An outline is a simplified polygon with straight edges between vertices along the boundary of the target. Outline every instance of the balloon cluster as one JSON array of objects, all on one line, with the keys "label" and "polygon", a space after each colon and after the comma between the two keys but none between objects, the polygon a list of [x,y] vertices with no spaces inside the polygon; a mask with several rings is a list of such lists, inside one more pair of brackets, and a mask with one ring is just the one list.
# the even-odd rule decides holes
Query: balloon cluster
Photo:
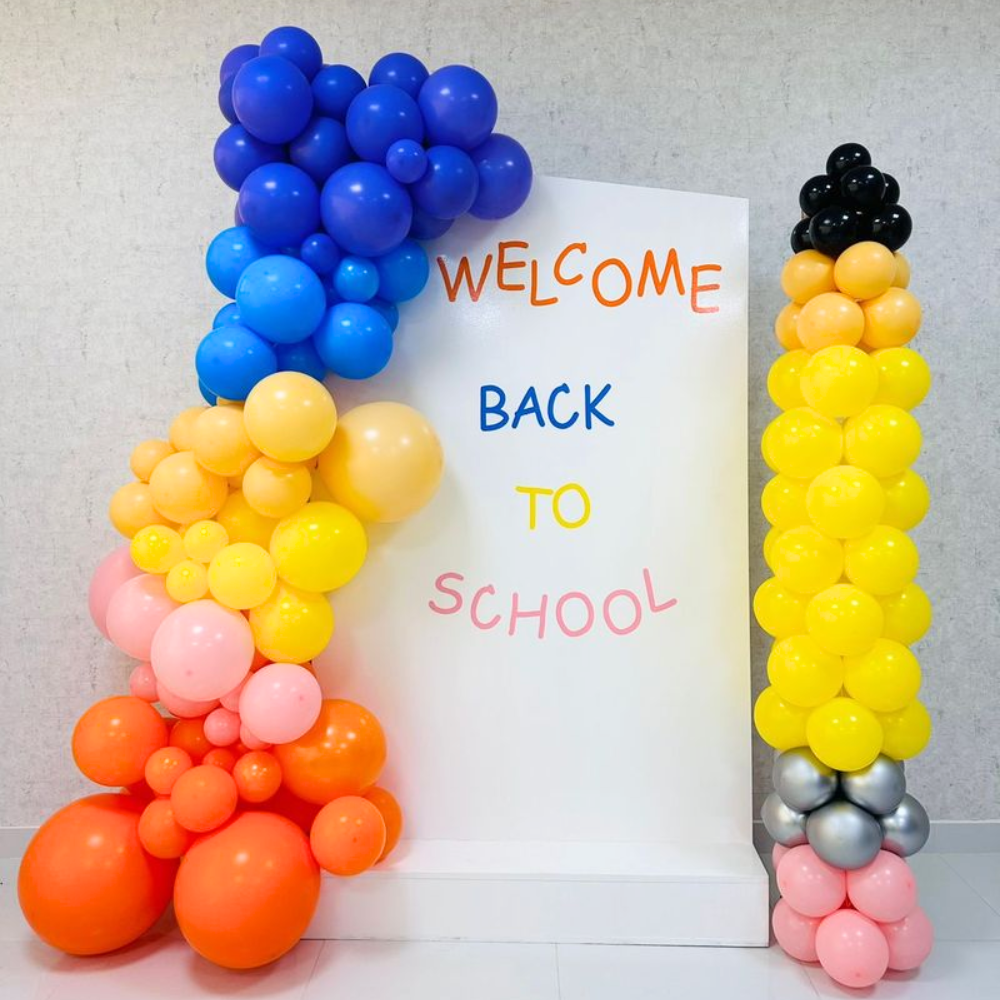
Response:
[{"label": "balloon cluster", "polygon": [[470,67],[450,64],[431,73],[412,54],[390,53],[377,61],[366,80],[347,65],[324,65],[316,39],[298,27],[281,27],[269,33],[259,45],[241,45],[225,56],[220,71],[219,107],[230,124],[215,142],[215,164],[222,181],[239,192],[234,226],[216,235],[207,252],[207,271],[214,286],[229,299],[197,351],[196,368],[205,400],[243,400],[259,379],[282,370],[300,371],[321,380],[328,371],[342,378],[365,379],[380,372],[390,360],[400,303],[418,296],[428,280],[428,258],[421,242],[440,236],[465,212],[482,219],[498,219],[514,213],[526,200],[532,184],[532,164],[521,144],[494,130],[498,112],[496,94],[486,77]]},{"label": "balloon cluster", "polygon": [[[760,502],[771,528],[764,542],[764,558],[773,574],[753,596],[757,622],[774,640],[767,666],[769,683],[754,705],[754,724],[764,740],[781,753],[774,767],[775,792],[766,800],[761,816],[775,840],[782,900],[774,914],[774,932],[785,950],[800,960],[819,960],[835,980],[850,986],[871,985],[889,968],[914,969],[931,949],[931,925],[916,907],[915,885],[904,858],[922,847],[929,833],[926,812],[907,790],[901,762],[922,752],[930,737],[931,719],[919,699],[921,668],[910,648],[930,627],[931,606],[915,579],[920,558],[908,532],[922,520],[930,503],[924,480],[911,467],[921,451],[921,430],[911,413],[931,387],[929,367],[908,345],[921,325],[921,305],[908,289],[911,268],[898,249],[909,235],[909,216],[897,206],[898,184],[872,167],[867,149],[850,143],[831,153],[826,176],[807,181],[800,200],[810,218],[800,223],[780,282],[790,301],[778,315],[774,331],[786,353],[774,362],[768,377],[768,393],[781,411],[762,436],[762,456],[775,475],[765,486]],[[839,230],[829,219],[855,213]]]}]

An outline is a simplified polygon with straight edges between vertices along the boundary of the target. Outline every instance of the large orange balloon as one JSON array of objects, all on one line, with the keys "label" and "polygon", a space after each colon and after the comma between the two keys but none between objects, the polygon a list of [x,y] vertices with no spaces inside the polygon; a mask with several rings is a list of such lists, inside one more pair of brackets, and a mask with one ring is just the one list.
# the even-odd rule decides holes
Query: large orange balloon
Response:
[{"label": "large orange balloon", "polygon": [[390,854],[400,839],[403,827],[403,815],[401,807],[393,795],[386,789],[380,786],[374,786],[365,793],[364,797],[374,804],[381,814],[386,826],[386,841],[378,861],[382,860]]},{"label": "large orange balloon", "polygon": [[198,840],[183,859],[176,881],[174,901],[178,925],[190,945],[201,955],[221,966],[234,969],[255,968],[278,959],[298,942],[313,916],[320,891],[320,873],[305,834],[291,821],[269,812],[252,811],[241,814],[226,826]]},{"label": "large orange balloon", "polygon": [[146,762],[150,755],[167,744],[168,732],[165,721],[150,704],[134,696],[120,696],[104,699],[91,706],[78,721],[72,737],[72,752],[77,765],[86,777],[99,784],[109,786],[131,785],[143,779]]},{"label": "large orange balloon", "polygon": [[344,796],[330,802],[321,809],[311,828],[310,842],[314,856],[324,870],[339,876],[352,876],[360,874],[376,863],[382,855],[386,841],[386,825],[381,813],[374,803],[360,796]]},{"label": "large orange balloon", "polygon": [[169,904],[177,862],[153,858],[142,849],[137,828],[145,805],[134,796],[103,793],[78,800],[53,815],[36,833],[23,857],[18,880],[18,893],[23,914],[36,933],[50,945],[74,955],[92,955],[112,951],[132,942],[152,926]]},{"label": "large orange balloon", "polygon": [[323,700],[319,718],[312,728],[297,740],[273,747],[272,752],[280,764],[284,785],[299,798],[322,805],[344,795],[360,795],[377,781],[385,762],[386,748],[384,733],[376,717],[363,707],[348,700]]}]

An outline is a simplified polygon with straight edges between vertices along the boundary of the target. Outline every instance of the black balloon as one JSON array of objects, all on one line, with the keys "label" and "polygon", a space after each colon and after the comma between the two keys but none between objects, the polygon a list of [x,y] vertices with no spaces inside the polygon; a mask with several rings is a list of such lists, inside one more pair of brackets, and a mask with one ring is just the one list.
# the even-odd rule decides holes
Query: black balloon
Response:
[{"label": "black balloon", "polygon": [[833,204],[838,200],[840,189],[838,184],[830,177],[826,175],[817,175],[806,181],[800,191],[799,198],[800,207],[805,214],[810,217],[819,211]]},{"label": "black balloon", "polygon": [[809,237],[815,250],[832,257],[836,257],[850,246],[859,241],[860,226],[857,211],[837,205],[825,209],[815,215],[810,222]]},{"label": "black balloon", "polygon": [[809,230],[810,220],[806,218],[799,221],[794,227],[791,233],[790,241],[793,252],[796,253],[813,248],[809,235]]},{"label": "black balloon", "polygon": [[837,180],[853,167],[870,165],[872,161],[868,150],[863,146],[857,143],[845,143],[835,148],[827,159],[827,173]]},{"label": "black balloon", "polygon": [[874,209],[882,205],[886,187],[884,176],[875,166],[867,165],[850,168],[840,179],[840,185],[843,203],[851,207],[866,209]]},{"label": "black balloon", "polygon": [[884,204],[889,205],[897,204],[900,196],[900,190],[898,182],[892,175],[885,173],[883,174],[886,184],[886,188],[883,200]]},{"label": "black balloon", "polygon": [[870,213],[862,209],[851,209],[854,213],[857,224],[857,234],[855,242],[871,239],[871,217]]},{"label": "black balloon", "polygon": [[871,217],[871,239],[882,244],[893,251],[900,249],[909,239],[912,229],[912,221],[906,209],[898,205],[887,205],[875,211]]}]

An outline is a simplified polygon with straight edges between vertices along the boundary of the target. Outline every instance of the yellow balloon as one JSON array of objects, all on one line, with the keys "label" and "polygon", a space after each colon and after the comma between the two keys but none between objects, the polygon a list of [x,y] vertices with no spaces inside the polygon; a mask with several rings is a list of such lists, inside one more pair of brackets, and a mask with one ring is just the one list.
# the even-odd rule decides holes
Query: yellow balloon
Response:
[{"label": "yellow balloon", "polygon": [[320,594],[299,590],[279,580],[268,600],[249,611],[249,619],[258,651],[269,660],[276,662],[302,663],[311,660],[325,648],[331,638],[334,627],[333,611],[326,597]]},{"label": "yellow balloon", "polygon": [[221,507],[228,494],[227,480],[202,468],[196,461],[191,451],[178,451],[162,460],[153,471],[150,481],[153,503],[163,516],[171,520],[184,524],[214,516]]},{"label": "yellow balloon", "polygon": [[766,429],[762,438],[762,452],[776,470],[794,479],[811,479],[823,470],[839,463],[842,451],[842,434],[840,426],[834,421],[805,406],[784,412],[773,420]]},{"label": "yellow balloon", "polygon": [[921,683],[921,671],[918,661],[904,644],[880,637],[871,649],[862,654],[846,657],[844,661],[844,685],[849,695],[877,713],[900,711],[916,697]]},{"label": "yellow balloon", "polygon": [[801,307],[798,303],[790,302],[779,313],[775,322],[775,336],[781,346],[787,351],[801,349],[802,345],[796,332],[797,322]]},{"label": "yellow balloon", "polygon": [[783,700],[803,708],[812,708],[824,703],[838,694],[844,682],[844,659],[822,649],[810,635],[795,635],[774,642],[767,664],[768,680]]},{"label": "yellow balloon", "polygon": [[775,361],[770,368],[767,378],[767,389],[772,400],[779,409],[786,410],[804,406],[805,402],[800,384],[800,380],[803,369],[810,356],[805,350],[790,350]]},{"label": "yellow balloon", "polygon": [[275,565],[268,551],[252,542],[236,542],[221,549],[212,559],[208,569],[208,583],[212,596],[218,603],[235,610],[247,610],[263,603],[273,593],[277,580]]},{"label": "yellow balloon", "polygon": [[831,586],[840,579],[843,569],[843,548],[840,542],[830,538],[811,526],[799,526],[787,530],[774,542],[772,554],[775,575],[786,588],[800,594],[815,594]]},{"label": "yellow balloon", "polygon": [[251,464],[243,476],[242,492],[248,504],[261,515],[274,519],[287,517],[308,502],[312,483],[309,471],[304,465],[285,464],[262,456]]},{"label": "yellow balloon", "polygon": [[862,343],[871,350],[905,345],[914,337],[920,328],[922,316],[920,304],[916,297],[906,289],[894,287],[880,295],[861,304],[864,317],[864,328]]},{"label": "yellow balloon", "polygon": [[229,542],[251,542],[268,549],[271,535],[278,522],[259,513],[249,504],[241,490],[230,494],[217,516],[218,523],[225,528]]},{"label": "yellow balloon", "polygon": [[823,533],[834,538],[842,539],[859,537],[871,531],[879,522],[885,506],[885,495],[880,481],[864,470],[851,465],[838,465],[821,473],[807,486],[805,506],[810,522]]},{"label": "yellow balloon", "polygon": [[319,454],[331,442],[337,422],[337,411],[332,396],[322,383],[300,372],[284,371],[269,376],[256,384],[246,399],[243,413],[246,429],[253,444],[265,455],[277,461],[289,463],[301,462]]},{"label": "yellow balloon", "polygon": [[109,517],[115,529],[127,538],[131,538],[141,529],[149,525],[162,524],[168,520],[154,507],[152,492],[148,484],[140,482],[133,482],[122,487],[113,494],[109,506]]},{"label": "yellow balloon", "polygon": [[185,409],[175,418],[170,427],[169,434],[170,443],[175,451],[190,451],[193,447],[193,435],[194,421],[208,408],[202,405]]},{"label": "yellow balloon", "polygon": [[871,358],[863,351],[853,346],[835,345],[820,350],[811,356],[801,372],[801,393],[808,405],[826,417],[841,418],[858,414],[873,401],[878,385],[878,370]]},{"label": "yellow balloon", "polygon": [[911,272],[909,261],[901,252],[896,251],[894,255],[896,260],[897,267],[895,276],[892,285],[896,287],[907,288],[910,282]]},{"label": "yellow balloon", "polygon": [[797,253],[785,263],[781,277],[781,286],[786,295],[794,302],[801,305],[818,295],[835,290],[834,271],[834,260],[814,250],[806,250]]},{"label": "yellow balloon", "polygon": [[810,711],[784,701],[773,687],[767,687],[760,694],[755,702],[753,714],[755,727],[763,740],[772,747],[782,752],[797,747],[806,745],[806,726]]},{"label": "yellow balloon", "polygon": [[919,567],[919,554],[916,546],[906,533],[896,528],[880,524],[867,534],[859,538],[847,540],[844,544],[844,573],[852,583],[876,596],[882,596],[898,592],[913,581]]},{"label": "yellow balloon", "polygon": [[244,425],[242,408],[235,405],[216,405],[202,412],[195,421],[193,427],[193,449],[195,458],[202,467],[218,475],[228,477],[242,475],[260,454],[251,442]]},{"label": "yellow balloon", "polygon": [[765,563],[773,574],[773,546],[777,539],[786,529],[782,529],[777,527],[771,527],[765,536],[762,546],[762,552]]},{"label": "yellow balloon", "polygon": [[917,756],[926,746],[930,739],[932,728],[932,722],[925,706],[919,700],[915,700],[898,712],[880,714],[878,718],[883,732],[883,753],[896,760],[905,760]]},{"label": "yellow balloon", "polygon": [[874,351],[870,356],[878,371],[878,388],[874,397],[874,402],[893,405],[910,411],[921,403],[929,391],[931,383],[931,373],[928,364],[921,355],[907,347],[891,347]]},{"label": "yellow balloon", "polygon": [[152,525],[140,529],[133,537],[130,548],[132,560],[137,567],[147,573],[156,574],[165,574],[176,564],[184,558],[184,547],[180,534],[172,528],[161,525]]},{"label": "yellow balloon", "polygon": [[837,583],[813,597],[807,605],[805,617],[808,633],[828,652],[843,656],[860,654],[870,648],[881,634],[883,626],[883,611],[878,601],[868,593],[851,584]]},{"label": "yellow balloon", "polygon": [[148,482],[153,470],[162,459],[173,453],[174,449],[169,442],[155,439],[151,439],[142,442],[134,448],[130,458],[130,468],[137,479],[143,482]]},{"label": "yellow balloon", "polygon": [[883,733],[879,720],[870,709],[851,698],[837,697],[814,709],[809,716],[806,729],[809,747],[818,758],[829,767],[841,771],[854,771],[868,766],[878,755],[882,747]]},{"label": "yellow balloon", "polygon": [[407,405],[391,402],[376,402],[358,406],[343,416],[330,445],[319,458],[319,472],[337,502],[351,510],[364,521],[384,523],[397,522],[409,517],[428,503],[437,490],[443,473],[443,455],[440,442],[433,428],[422,414]]},{"label": "yellow balloon", "polygon": [[881,481],[886,499],[886,505],[882,517],[883,523],[904,531],[912,529],[925,517],[930,505],[930,495],[927,485],[920,475],[912,470],[905,470],[898,475]]},{"label": "yellow balloon", "polygon": [[809,601],[808,597],[793,592],[782,586],[775,577],[766,580],[758,587],[753,600],[753,609],[757,622],[764,631],[776,638],[783,638],[804,632],[806,625],[806,608]]},{"label": "yellow balloon", "polygon": [[206,567],[201,563],[191,559],[184,559],[173,566],[167,574],[165,584],[168,595],[179,603],[187,603],[204,598],[208,592],[208,576]]},{"label": "yellow balloon", "polygon": [[899,474],[916,460],[920,452],[922,437],[919,425],[911,415],[898,407],[884,404],[873,404],[856,416],[849,418],[844,425],[843,440],[843,454],[848,463],[865,469],[881,479]]},{"label": "yellow balloon", "polygon": [[205,564],[209,563],[216,553],[230,543],[228,533],[221,523],[211,520],[200,520],[188,526],[184,533],[183,540],[185,554],[189,559]]},{"label": "yellow balloon", "polygon": [[770,524],[783,530],[809,523],[809,517],[806,510],[806,495],[809,481],[797,480],[778,474],[765,485],[761,497],[761,505],[765,517]]},{"label": "yellow balloon", "polygon": [[917,583],[911,583],[897,593],[878,598],[884,617],[883,636],[909,646],[918,641],[929,629],[932,619],[932,607],[929,599],[923,589]]},{"label": "yellow balloon", "polygon": [[864,241],[850,247],[837,258],[834,268],[834,279],[839,291],[855,299],[870,299],[883,293],[889,289],[896,275],[897,263],[892,251],[880,244],[872,241]]},{"label": "yellow balloon", "polygon": [[364,562],[367,551],[367,539],[364,527],[352,512],[336,503],[324,502],[310,502],[278,524],[271,537],[270,552],[280,577],[289,584],[308,591],[327,592],[345,585],[357,574]]},{"label": "yellow balloon", "polygon": [[838,292],[826,292],[812,298],[803,306],[797,322],[797,334],[804,348],[811,353],[833,345],[855,345],[861,340],[865,325],[865,319],[861,308],[853,299]]}]

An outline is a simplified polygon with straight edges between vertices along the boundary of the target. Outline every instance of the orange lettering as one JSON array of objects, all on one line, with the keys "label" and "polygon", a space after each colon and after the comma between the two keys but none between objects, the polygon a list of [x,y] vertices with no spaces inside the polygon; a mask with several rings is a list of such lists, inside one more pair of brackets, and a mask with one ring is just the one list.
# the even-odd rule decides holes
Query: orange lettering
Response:
[{"label": "orange lettering", "polygon": [[555,304],[559,301],[557,296],[541,299],[537,298],[538,284],[538,263],[536,259],[531,259],[531,280],[530,303],[533,306],[547,306]]},{"label": "orange lettering", "polygon": [[[600,263],[594,270],[592,278],[592,290],[597,300],[606,307],[616,307],[621,305],[631,296],[633,281],[630,273],[624,262],[617,258],[608,258]],[[607,267],[614,266],[619,269],[625,280],[625,289],[618,299],[608,299],[602,293],[600,287],[600,276]]]},{"label": "orange lettering", "polygon": [[662,296],[665,292],[671,271],[673,272],[678,293],[683,296],[685,291],[676,249],[670,248],[663,271],[658,274],[656,270],[656,259],[652,250],[647,250],[644,257],[637,289],[638,297],[643,297],[645,293],[647,280],[651,280],[657,294]]},{"label": "orange lettering", "polygon": [[507,291],[524,291],[526,286],[522,283],[509,284],[505,282],[504,276],[507,271],[527,266],[524,260],[507,261],[506,256],[507,250],[511,248],[528,249],[529,243],[522,241],[503,241],[498,243],[497,270],[497,285],[500,290]]},{"label": "orange lettering", "polygon": [[692,265],[691,308],[694,313],[715,313],[719,311],[719,306],[711,306],[701,307],[698,303],[698,297],[700,293],[705,292],[718,291],[720,287],[719,283],[707,284],[699,284],[699,276],[702,271],[722,272],[722,267],[716,264]]},{"label": "orange lettering", "polygon": [[445,258],[438,256],[437,262],[442,275],[448,299],[452,304],[456,301],[462,282],[466,284],[471,301],[475,303],[479,300],[493,261],[493,254],[487,254],[477,284],[473,283],[471,268],[469,259],[464,256],[460,258],[457,266],[454,282],[450,279]]},{"label": "orange lettering", "polygon": [[561,268],[566,258],[574,249],[582,254],[587,254],[587,245],[584,241],[567,245],[560,253],[557,257],[554,264],[554,275],[557,282],[563,285],[571,285],[581,281],[583,277],[581,272],[572,277],[568,278],[563,276]]}]

